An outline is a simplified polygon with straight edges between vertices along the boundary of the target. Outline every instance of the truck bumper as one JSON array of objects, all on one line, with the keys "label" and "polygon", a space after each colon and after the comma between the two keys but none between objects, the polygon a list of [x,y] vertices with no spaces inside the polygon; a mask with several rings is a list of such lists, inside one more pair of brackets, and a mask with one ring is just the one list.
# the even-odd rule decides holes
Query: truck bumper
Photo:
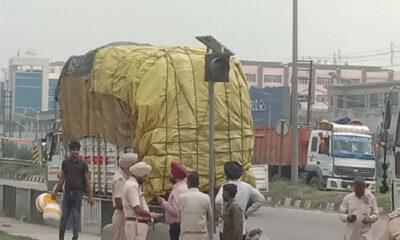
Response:
[{"label": "truck bumper", "polygon": [[[351,191],[352,183],[353,185],[353,180],[348,180],[336,178],[328,178],[327,181],[327,189],[330,190],[349,191]],[[373,192],[375,192],[376,188],[376,183],[375,181],[367,180],[365,182],[367,186],[367,190],[368,189]]]}]

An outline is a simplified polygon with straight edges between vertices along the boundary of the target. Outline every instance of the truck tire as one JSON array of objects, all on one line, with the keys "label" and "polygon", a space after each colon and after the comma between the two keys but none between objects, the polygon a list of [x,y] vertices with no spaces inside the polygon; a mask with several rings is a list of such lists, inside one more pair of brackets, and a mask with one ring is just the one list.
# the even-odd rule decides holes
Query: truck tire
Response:
[{"label": "truck tire", "polygon": [[314,175],[315,176],[312,176],[309,182],[309,185],[315,188],[320,189],[321,187],[321,182],[319,177]]}]

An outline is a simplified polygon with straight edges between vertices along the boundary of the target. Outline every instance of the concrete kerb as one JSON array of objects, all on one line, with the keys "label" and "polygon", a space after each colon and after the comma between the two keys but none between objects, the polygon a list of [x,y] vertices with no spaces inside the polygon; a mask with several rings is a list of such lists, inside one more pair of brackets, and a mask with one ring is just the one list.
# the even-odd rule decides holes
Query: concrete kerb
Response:
[{"label": "concrete kerb", "polygon": [[266,202],[265,202],[267,206],[280,207],[278,206],[291,207],[303,209],[314,209],[332,211],[338,211],[340,204],[340,203],[333,202],[304,200],[300,199],[282,198],[276,198],[269,196],[267,197],[266,198]]}]

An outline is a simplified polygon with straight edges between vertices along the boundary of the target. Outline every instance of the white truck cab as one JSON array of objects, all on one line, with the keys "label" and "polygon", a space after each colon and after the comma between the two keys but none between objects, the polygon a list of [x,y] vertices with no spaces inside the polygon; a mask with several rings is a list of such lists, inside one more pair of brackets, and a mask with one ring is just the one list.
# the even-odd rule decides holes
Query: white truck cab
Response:
[{"label": "white truck cab", "polygon": [[364,178],[368,187],[371,191],[375,191],[376,183],[376,160],[374,148],[374,141],[372,136],[369,132],[369,127],[360,125],[347,125],[337,124],[325,121],[321,122],[318,129],[312,130],[308,146],[307,157],[307,163],[305,169],[307,176],[307,182],[312,185],[324,190],[339,190],[346,191],[350,190],[355,177],[360,176]]}]

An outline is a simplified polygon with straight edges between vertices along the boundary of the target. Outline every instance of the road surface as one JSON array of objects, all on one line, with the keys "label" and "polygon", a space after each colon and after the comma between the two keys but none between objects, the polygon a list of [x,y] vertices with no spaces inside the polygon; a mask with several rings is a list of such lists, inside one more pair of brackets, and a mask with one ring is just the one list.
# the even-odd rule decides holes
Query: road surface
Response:
[{"label": "road surface", "polygon": [[[259,211],[250,217],[248,221],[248,226],[251,227],[260,226],[263,230],[266,236],[271,240],[333,240],[343,239],[345,228],[345,224],[340,221],[338,213],[326,212],[307,210],[301,210],[285,208],[280,208],[262,207]],[[372,229],[373,233],[373,239],[377,239],[378,232],[382,223],[382,217],[378,222],[374,224]]]}]

